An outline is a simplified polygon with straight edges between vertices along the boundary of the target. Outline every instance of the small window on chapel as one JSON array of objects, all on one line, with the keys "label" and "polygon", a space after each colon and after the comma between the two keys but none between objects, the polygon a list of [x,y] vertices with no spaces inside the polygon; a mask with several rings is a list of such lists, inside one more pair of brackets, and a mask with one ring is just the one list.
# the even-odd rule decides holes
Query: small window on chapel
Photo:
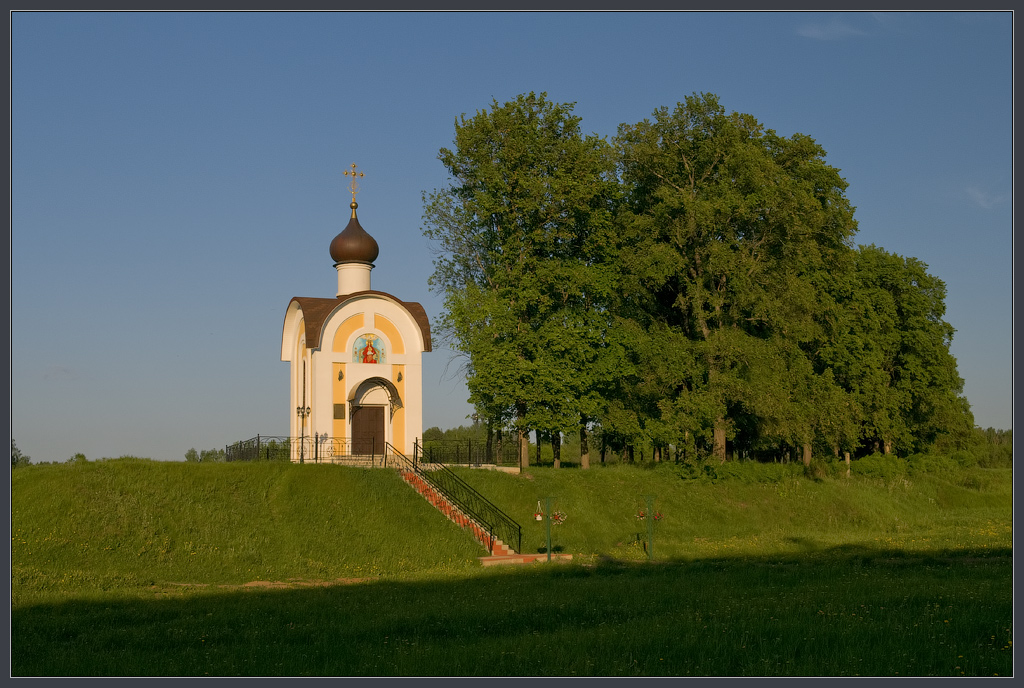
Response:
[{"label": "small window on chapel", "polygon": [[386,363],[386,355],[384,343],[381,338],[373,334],[368,333],[357,338],[354,344],[353,353],[353,362],[359,363],[380,364]]}]

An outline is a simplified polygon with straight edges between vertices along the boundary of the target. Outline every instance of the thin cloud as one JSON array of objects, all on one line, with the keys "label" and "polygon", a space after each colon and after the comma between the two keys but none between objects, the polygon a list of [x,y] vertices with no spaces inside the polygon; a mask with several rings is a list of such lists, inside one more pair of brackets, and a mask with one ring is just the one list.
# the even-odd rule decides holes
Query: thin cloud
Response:
[{"label": "thin cloud", "polygon": [[49,380],[78,380],[78,373],[69,367],[57,365],[59,366],[51,366],[46,369],[43,374],[44,379]]},{"label": "thin cloud", "polygon": [[970,199],[981,208],[988,210],[992,209],[996,206],[1008,200],[1009,197],[1005,195],[999,196],[990,193],[973,186],[967,188],[966,192]]},{"label": "thin cloud", "polygon": [[859,36],[866,35],[866,32],[842,21],[834,20],[830,22],[822,24],[806,24],[800,27],[796,31],[798,35],[815,40],[828,41],[834,41],[853,36]]}]

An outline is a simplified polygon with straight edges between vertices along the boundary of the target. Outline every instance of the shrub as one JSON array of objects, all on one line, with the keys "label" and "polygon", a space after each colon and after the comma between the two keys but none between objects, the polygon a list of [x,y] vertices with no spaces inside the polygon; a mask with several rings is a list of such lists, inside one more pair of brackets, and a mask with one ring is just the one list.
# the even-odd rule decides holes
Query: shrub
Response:
[{"label": "shrub", "polygon": [[816,481],[821,481],[826,477],[828,472],[825,462],[820,458],[816,456],[811,459],[810,463],[804,466],[804,476],[809,479]]},{"label": "shrub", "polygon": [[998,488],[1002,481],[1002,477],[987,471],[974,469],[962,471],[957,482],[960,486],[964,488],[981,492],[988,492]]},{"label": "shrub", "polygon": [[714,482],[719,478],[718,470],[720,466],[717,461],[700,460],[698,461],[689,461],[679,464],[670,464],[670,469],[676,473],[682,480],[698,480]]},{"label": "shrub", "polygon": [[1008,468],[1012,467],[1012,445],[1007,445],[983,445],[977,448],[978,461],[977,465],[983,468]]},{"label": "shrub", "polygon": [[921,453],[909,456],[907,460],[910,470],[916,473],[945,474],[958,473],[961,465],[951,458],[942,454],[928,453]]},{"label": "shrub", "polygon": [[894,455],[886,455],[876,453],[851,461],[851,473],[867,476],[881,478],[887,480],[905,476],[908,469],[907,461]]},{"label": "shrub", "polygon": [[961,468],[970,468],[976,466],[978,463],[978,459],[977,455],[967,450],[957,450],[952,453],[950,458]]},{"label": "shrub", "polygon": [[975,443],[970,449],[970,453],[975,459],[977,465],[983,468],[1012,468],[1012,431],[975,428]]},{"label": "shrub", "polygon": [[728,461],[723,464],[713,459],[701,462],[677,465],[673,469],[684,479],[698,479],[713,482],[721,480],[746,484],[773,483],[781,482],[801,474],[804,466],[800,463],[764,463],[756,461]]}]

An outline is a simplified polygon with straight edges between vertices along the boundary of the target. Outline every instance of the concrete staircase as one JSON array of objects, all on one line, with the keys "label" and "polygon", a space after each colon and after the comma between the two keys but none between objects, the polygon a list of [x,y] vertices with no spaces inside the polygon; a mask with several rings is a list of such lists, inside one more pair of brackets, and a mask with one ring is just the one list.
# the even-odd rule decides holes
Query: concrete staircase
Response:
[{"label": "concrete staircase", "polygon": [[483,559],[513,557],[518,556],[513,550],[499,539],[495,538],[491,547],[491,536],[485,528],[465,514],[456,506],[449,501],[435,488],[414,472],[409,470],[399,470],[401,478],[450,520],[469,532],[475,540],[491,553],[490,557],[480,557]]}]

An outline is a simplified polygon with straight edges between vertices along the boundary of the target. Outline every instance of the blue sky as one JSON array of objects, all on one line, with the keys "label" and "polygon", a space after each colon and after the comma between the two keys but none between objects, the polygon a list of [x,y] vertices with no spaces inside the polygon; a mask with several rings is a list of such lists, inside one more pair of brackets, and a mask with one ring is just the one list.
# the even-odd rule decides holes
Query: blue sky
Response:
[{"label": "blue sky", "polygon": [[[726,109],[749,113],[782,135],[810,134],[847,180],[859,227],[856,242],[919,258],[948,285],[946,318],[957,330],[952,347],[978,425],[1011,428],[1012,112],[1012,16],[1006,13],[17,13],[12,16],[12,435],[33,460],[64,460],[79,451],[91,458],[133,455],[180,461],[188,448],[209,449],[260,434],[285,434],[289,416],[287,364],[280,361],[280,337],[286,305],[293,296],[334,296],[337,280],[327,246],[347,222],[349,197],[343,172],[354,161],[362,172],[359,221],[381,244],[372,287],[421,303],[435,320],[443,303],[426,285],[432,270],[431,246],[422,235],[422,193],[445,185],[447,177],[436,153],[453,141],[455,119],[532,90],[575,105],[584,132],[612,138],[620,123],[634,123],[696,91],[714,93]],[[462,425],[471,410],[450,351],[437,344],[424,362],[425,427]]]}]

